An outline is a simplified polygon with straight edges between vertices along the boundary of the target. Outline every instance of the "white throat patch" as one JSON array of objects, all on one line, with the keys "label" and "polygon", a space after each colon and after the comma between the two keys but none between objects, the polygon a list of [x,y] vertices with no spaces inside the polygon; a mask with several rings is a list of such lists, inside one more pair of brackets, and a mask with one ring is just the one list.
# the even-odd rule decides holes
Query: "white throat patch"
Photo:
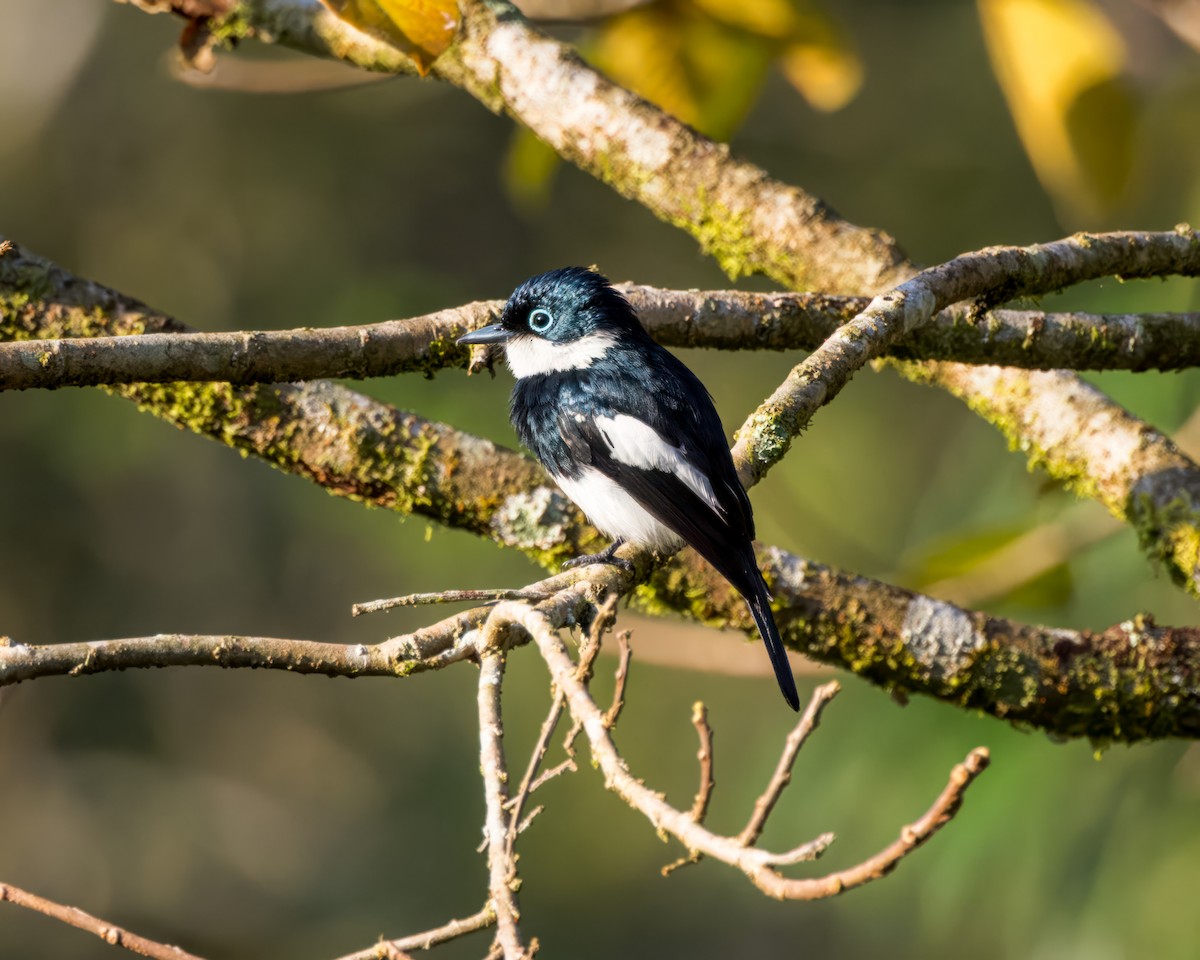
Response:
[{"label": "white throat patch", "polygon": [[615,337],[607,331],[588,335],[571,342],[558,343],[525,334],[516,336],[507,343],[505,349],[507,365],[517,379],[538,375],[586,368],[605,355],[615,341]]}]

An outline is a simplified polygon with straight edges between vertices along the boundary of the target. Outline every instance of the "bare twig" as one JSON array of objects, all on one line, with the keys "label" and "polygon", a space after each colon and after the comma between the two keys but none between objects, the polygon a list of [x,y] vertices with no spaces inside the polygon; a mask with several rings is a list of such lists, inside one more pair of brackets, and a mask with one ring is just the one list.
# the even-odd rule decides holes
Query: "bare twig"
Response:
[{"label": "bare twig", "polygon": [[[507,803],[510,823],[507,842],[508,854],[511,858],[517,835],[528,825],[523,818],[523,807],[531,793],[552,777],[539,777],[538,773],[565,705],[565,696],[555,687],[552,692],[551,705],[537,737],[524,774],[516,792]],[[569,758],[548,772],[554,775],[575,767],[574,761]],[[530,820],[536,814],[530,813]]]},{"label": "bare twig", "polygon": [[[697,754],[699,765],[699,787],[688,815],[692,821],[699,824],[703,822],[707,812],[715,784],[713,769],[713,732],[707,716],[707,709],[702,702],[697,701],[693,706],[692,723],[696,730],[699,740],[699,747]],[[663,876],[667,876],[682,866],[699,862],[701,855],[698,851],[693,850],[686,855],[664,866],[661,871]]]},{"label": "bare twig", "polygon": [[614,676],[614,688],[611,703],[604,717],[605,727],[610,729],[615,726],[625,703],[625,694],[633,651],[629,641],[630,636],[629,631],[621,631],[617,636],[619,650],[617,667]]},{"label": "bare twig", "polygon": [[[508,838],[514,825],[505,813],[508,773],[504,754],[501,695],[506,653],[502,648],[489,646],[481,655],[478,695],[480,738],[480,759],[485,791],[486,811],[485,828],[489,874],[489,894],[497,921],[497,937],[502,947],[505,960],[520,960],[527,955],[518,927],[519,913],[516,900],[516,863]],[[489,619],[489,627],[500,622]]]},{"label": "bare twig", "polygon": [[435,946],[494,925],[497,919],[490,903],[483,909],[468,917],[452,920],[440,927],[409,936],[380,942],[368,948],[337,958],[337,960],[398,960],[409,950],[428,950]]},{"label": "bare twig", "polygon": [[800,749],[818,725],[824,709],[840,690],[840,684],[833,681],[815,688],[804,712],[787,738],[775,770],[766,788],[756,801],[750,818],[738,837],[738,841],[745,846],[752,846],[756,844],[770,814],[784,790],[791,781],[791,772]]},{"label": "bare twig", "polygon": [[696,730],[699,741],[697,756],[699,767],[699,787],[689,814],[690,818],[698,824],[704,821],[715,785],[713,746],[713,732],[708,720],[707,707],[701,702],[697,701],[693,706],[692,723]]},{"label": "bare twig", "polygon": [[553,593],[534,590],[501,589],[467,589],[411,594],[393,598],[357,603],[352,606],[351,615],[355,617],[385,611],[399,607],[461,602],[481,602],[503,600],[531,600],[535,602],[548,599]]},{"label": "bare twig", "polygon": [[174,946],[150,940],[89,914],[78,908],[64,905],[51,901],[8,884],[0,883],[0,901],[7,901],[45,915],[75,927],[92,933],[109,944],[155,960],[203,960],[197,956]]}]

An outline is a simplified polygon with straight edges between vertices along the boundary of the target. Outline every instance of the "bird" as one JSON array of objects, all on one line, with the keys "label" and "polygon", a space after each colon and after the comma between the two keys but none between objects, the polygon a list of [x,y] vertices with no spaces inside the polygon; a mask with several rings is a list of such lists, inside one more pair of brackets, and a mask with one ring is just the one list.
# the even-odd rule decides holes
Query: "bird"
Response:
[{"label": "bird", "polygon": [[629,569],[632,564],[614,554],[624,542],[656,552],[671,552],[689,544],[742,595],[764,642],[782,694],[793,710],[800,710],[797,689],[770,606],[771,597],[753,552],[754,522],[750,501],[737,475],[720,418],[707,388],[684,363],[650,337],[627,299],[600,273],[581,267],[565,267],[535,276],[518,285],[495,322],[458,337],[458,344],[499,344],[516,381],[509,404],[510,420],[522,444],[531,451],[557,485],[612,542],[604,552],[573,558],[563,567],[602,562]]}]

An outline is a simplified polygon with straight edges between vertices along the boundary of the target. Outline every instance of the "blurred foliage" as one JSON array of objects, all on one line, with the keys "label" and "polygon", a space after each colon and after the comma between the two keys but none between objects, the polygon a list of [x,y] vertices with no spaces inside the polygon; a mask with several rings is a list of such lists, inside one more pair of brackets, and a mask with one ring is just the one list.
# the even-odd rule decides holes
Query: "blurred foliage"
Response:
[{"label": "blurred foliage", "polygon": [[[596,263],[616,279],[704,289],[728,284],[692,241],[568,167],[544,209],[515,211],[499,187],[511,125],[450,88],[407,79],[348,90],[271,97],[190,89],[163,69],[178,23],[96,0],[4,0],[0,12],[0,231],[74,270],[141,298],[204,330],[369,322],[505,294],[524,276],[564,263]],[[478,909],[485,881],[472,671],[467,667],[405,681],[333,681],[256,672],[164,671],[45,681],[9,690],[0,701],[0,877],[198,952],[228,958],[332,956]],[[550,957],[793,956],[1090,960],[1195,957],[1200,928],[1194,909],[1200,749],[1178,742],[1112,749],[1096,760],[1088,743],[1060,744],[926,700],[900,704],[852,679],[805,753],[767,841],[780,846],[832,828],[842,837],[823,862],[837,868],[878,847],[929,803],[953,763],[979,742],[991,746],[995,764],[970,795],[961,818],[883,882],[826,904],[768,903],[730,870],[706,862],[661,880],[657,868],[676,854],[606,792],[589,766],[546,787],[548,809],[522,841],[522,911]],[[409,591],[525,583],[533,572],[524,560],[467,536],[369,511],[138,414],[131,406],[90,390],[0,395],[0,631],[24,642],[48,642],[176,631],[234,631],[364,643],[420,625],[428,610],[350,620],[351,602]],[[860,93],[837,112],[814,110],[780,74],[768,69],[731,139],[736,152],[825,198],[852,220],[889,230],[923,263],[994,243],[1036,242],[1088,225],[1039,186],[994,80],[974,7],[942,2],[879,4],[856,0],[835,8],[865,73]],[[953,399],[884,374],[863,373],[814,422],[789,458],[753,494],[762,540],[884,578],[955,537],[1053,522],[1070,500],[1046,492],[999,436]],[[790,723],[769,677],[735,678],[636,665],[619,739],[635,771],[685,805],[696,788],[690,703],[708,702],[717,732],[715,826],[740,825]],[[1100,226],[1167,226],[1200,218],[1200,173],[1191,144],[1200,125],[1200,62],[1152,17],[1116,3],[1131,22],[1120,31],[1144,87],[1129,190]],[[1147,566],[1126,530],[1070,558],[1070,592],[1006,600],[987,609],[1053,624],[1101,627],[1149,609],[1163,622],[1197,623],[1196,606]],[[358,385],[365,392],[513,445],[504,411],[510,381],[447,374]],[[686,352],[732,427],[797,358]],[[1103,374],[1099,385],[1164,431],[1185,423],[1200,399],[1200,375]],[[1200,310],[1196,282],[1103,283],[1041,300],[1046,309]],[[106,958],[111,947],[47,920],[6,906],[0,913],[0,957]],[[522,761],[548,700],[536,658],[514,654],[506,704],[510,756]],[[479,956],[478,942],[445,951],[449,957]],[[594,28],[555,27],[577,40]]]},{"label": "blurred foliage", "polygon": [[979,0],[979,9],[990,56],[1024,146],[1044,186],[1054,198],[1074,212],[1090,218],[1111,210],[1122,196],[1130,175],[1136,108],[1128,77],[1124,73],[1127,48],[1114,26],[1096,6],[1086,0]]},{"label": "blurred foliage", "polygon": [[[591,62],[617,81],[712,138],[728,141],[757,100],[773,65],[813,108],[824,111],[841,110],[859,93],[865,68],[847,31],[813,0],[652,0],[604,20],[580,45]],[[1127,69],[1128,46],[1106,13],[1089,0],[977,0],[980,23],[992,65],[1024,148],[1044,189],[1068,218],[1080,218],[1084,224],[1098,224],[1126,199],[1135,158],[1133,152],[1140,105]],[[523,128],[515,131],[507,160],[506,184],[513,199],[525,206],[545,205],[557,162],[555,153]]]}]

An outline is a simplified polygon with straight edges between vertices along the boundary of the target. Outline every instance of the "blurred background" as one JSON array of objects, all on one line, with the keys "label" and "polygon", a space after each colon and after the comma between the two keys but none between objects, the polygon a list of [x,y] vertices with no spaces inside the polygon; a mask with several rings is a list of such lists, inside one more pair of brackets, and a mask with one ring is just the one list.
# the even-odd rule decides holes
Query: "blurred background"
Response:
[{"label": "blurred background", "polygon": [[[3,0],[0,20],[0,234],[207,331],[366,323],[504,295],[525,276],[562,264],[595,264],[616,280],[707,289],[731,285],[688,238],[571,168],[451,87],[407,78],[325,90],[357,76],[277,51],[245,48],[232,61],[249,73],[185,84],[171,64],[181,21],[95,0]],[[203,955],[226,958],[331,957],[474,912],[486,896],[472,668],[398,682],[193,669],[47,680],[5,691],[0,703],[0,878]],[[587,767],[544,788],[548,810],[522,840],[522,917],[549,957],[786,956],[929,958],[1192,958],[1199,948],[1200,750],[1182,742],[1110,747],[1060,742],[919,698],[905,705],[849,676],[806,752],[765,840],[783,848],[830,829],[841,836],[823,864],[838,869],[886,844],[931,801],[968,748],[986,743],[995,759],[955,822],[884,881],[822,904],[770,903],[726,867],[706,862],[662,880],[657,869],[675,856]],[[1200,220],[1200,56],[1149,9],[1129,3],[935,2],[813,4],[678,2],[641,7],[615,20],[553,27],[614,73],[780,177],[816,193],[853,221],[887,230],[925,264],[988,244],[1044,242],[1080,228],[1164,228]],[[168,632],[241,633],[369,643],[427,622],[429,610],[350,620],[351,602],[415,591],[524,584],[536,573],[524,559],[467,536],[358,506],[166,425],[99,391],[0,393],[0,631],[23,643],[52,643]],[[761,538],[816,559],[1042,624],[1100,628],[1147,610],[1164,623],[1197,624],[1197,610],[1096,507],[1047,487],[991,428],[947,396],[868,370],[816,419],[790,457],[753,493]],[[739,830],[792,722],[768,676],[726,676],[640,664],[617,739],[634,770],[685,807],[696,787],[690,703],[703,698],[717,730],[715,827]],[[449,373],[357,385],[372,395],[513,445],[503,410],[511,382]],[[1189,423],[1200,397],[1200,373],[1097,376],[1120,401],[1200,454]],[[687,353],[732,430],[797,356]],[[1044,299],[1043,307],[1128,311],[1200,309],[1195,282],[1109,282]],[[101,958],[110,947],[36,914],[0,906],[0,957]],[[506,702],[509,759],[519,766],[549,700],[544,673],[529,650],[514,655]],[[441,949],[452,958],[481,955],[480,938]],[[681,628],[631,620],[637,639]],[[728,633],[714,641],[733,652],[761,650]]]}]

